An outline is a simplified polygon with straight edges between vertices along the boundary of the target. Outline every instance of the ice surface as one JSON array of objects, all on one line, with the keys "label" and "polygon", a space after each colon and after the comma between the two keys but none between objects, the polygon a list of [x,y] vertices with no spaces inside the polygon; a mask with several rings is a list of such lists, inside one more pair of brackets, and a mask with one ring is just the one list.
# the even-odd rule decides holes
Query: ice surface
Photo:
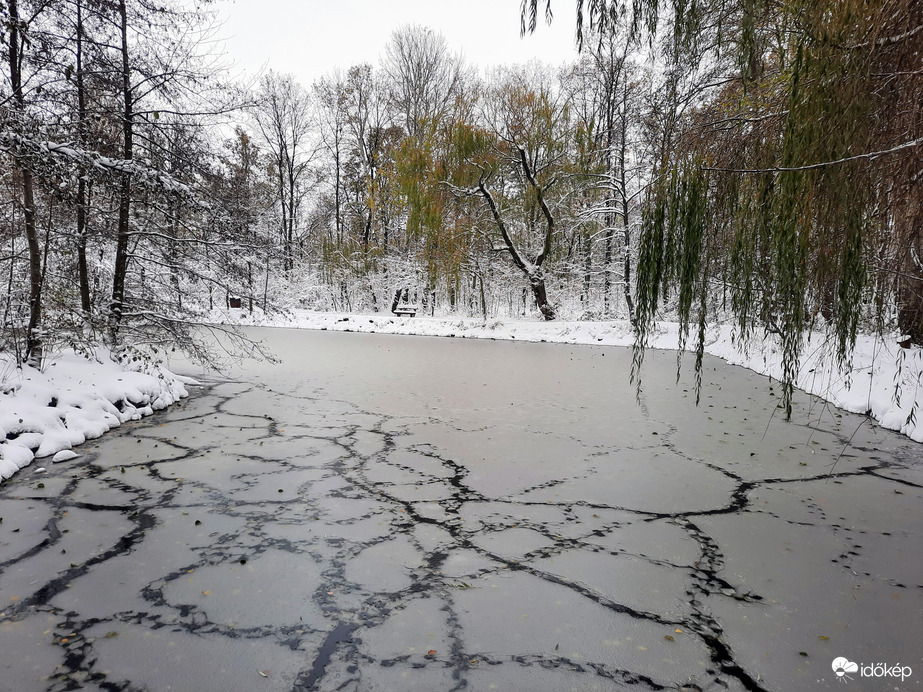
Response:
[{"label": "ice surface", "polygon": [[919,647],[923,477],[918,444],[799,394],[792,424],[779,419],[767,379],[707,358],[714,387],[696,408],[686,378],[675,384],[674,354],[651,352],[640,405],[625,380],[631,354],[627,349],[280,330],[262,331],[287,367],[254,364],[206,382],[193,400],[82,446],[80,461],[24,471],[0,487],[0,639],[4,685],[21,692],[64,689],[329,690],[579,690],[672,689],[776,691],[842,689],[829,665],[836,654],[863,661],[893,660],[923,670]]}]

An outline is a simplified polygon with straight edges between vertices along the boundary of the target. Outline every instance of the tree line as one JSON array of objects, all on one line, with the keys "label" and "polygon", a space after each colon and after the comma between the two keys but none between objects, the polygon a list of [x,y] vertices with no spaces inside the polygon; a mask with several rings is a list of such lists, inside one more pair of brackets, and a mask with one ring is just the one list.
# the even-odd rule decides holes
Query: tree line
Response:
[{"label": "tree line", "polygon": [[180,345],[202,355],[201,325],[232,303],[250,311],[298,307],[345,310],[387,310],[399,290],[426,309],[482,316],[540,314],[550,320],[562,309],[582,318],[630,314],[631,223],[635,223],[654,124],[639,120],[652,76],[614,35],[572,65],[557,69],[536,62],[480,74],[451,50],[442,36],[424,27],[404,26],[390,37],[378,65],[352,65],[305,87],[289,75],[269,72],[250,85],[231,84],[209,47],[216,30],[212,15],[187,3],[117,0],[6,0],[3,10],[3,90],[0,105],[0,151],[3,157],[3,346],[22,361],[39,362],[48,348],[103,342],[130,356]]},{"label": "tree line", "polygon": [[274,201],[284,268],[309,285],[298,292],[302,306],[342,310],[387,310],[398,290],[406,290],[425,310],[482,316],[538,314],[553,320],[562,305],[569,315],[591,318],[630,315],[631,224],[636,223],[654,123],[641,121],[642,101],[656,92],[644,85],[655,77],[616,37],[591,49],[579,62],[559,68],[538,63],[502,67],[484,74],[465,64],[441,35],[421,26],[405,26],[392,34],[378,65],[362,64],[333,72],[306,89],[287,76],[270,73],[262,78],[255,98],[258,147],[276,173]]},{"label": "tree line", "polygon": [[[921,141],[921,7],[911,0],[823,2],[750,0],[578,1],[580,59],[558,68],[537,62],[480,71],[466,64],[437,32],[408,25],[391,34],[378,63],[353,65],[304,86],[288,75],[269,72],[250,85],[231,84],[209,48],[215,30],[209,13],[182,3],[118,0],[6,0],[3,10],[3,89],[0,99],[4,299],[3,348],[35,362],[49,346],[105,341],[115,349],[205,348],[196,336],[215,308],[236,304],[251,312],[292,307],[386,312],[400,291],[429,313],[630,319],[639,337],[638,365],[655,316],[678,318],[702,355],[706,321],[735,319],[742,339],[763,332],[780,338],[791,378],[805,328],[828,329],[844,359],[859,330],[897,330],[923,344],[923,279],[919,155]],[[550,15],[551,1],[523,0],[523,31]]]}]

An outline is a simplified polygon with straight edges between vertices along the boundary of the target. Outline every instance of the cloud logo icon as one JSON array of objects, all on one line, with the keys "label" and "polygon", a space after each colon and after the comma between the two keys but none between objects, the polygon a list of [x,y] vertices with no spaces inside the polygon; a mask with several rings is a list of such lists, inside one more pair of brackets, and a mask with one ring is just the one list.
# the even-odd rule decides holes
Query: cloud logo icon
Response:
[{"label": "cloud logo icon", "polygon": [[838,678],[843,678],[848,673],[857,673],[860,667],[855,662],[851,662],[844,657],[838,657],[832,661],[832,668]]}]

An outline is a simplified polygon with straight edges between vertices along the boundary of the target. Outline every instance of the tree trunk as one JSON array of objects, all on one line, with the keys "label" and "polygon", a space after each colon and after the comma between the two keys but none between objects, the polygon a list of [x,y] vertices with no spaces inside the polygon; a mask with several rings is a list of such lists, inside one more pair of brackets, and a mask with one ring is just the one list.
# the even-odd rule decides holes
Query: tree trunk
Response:
[{"label": "tree trunk", "polygon": [[293,248],[296,196],[296,183],[293,166],[294,166],[294,160],[290,160],[289,167],[288,191],[289,197],[288,222],[286,230],[285,245],[285,267],[287,271],[291,271],[294,266],[294,252]]},{"label": "tree trunk", "polygon": [[280,134],[279,151],[277,156],[278,176],[278,192],[281,211],[281,224],[280,243],[282,247],[282,259],[283,269],[287,269],[287,245],[286,241],[288,225],[287,221],[288,217],[288,198],[286,182],[286,157],[283,143]]},{"label": "tree trunk", "polygon": [[77,266],[81,306],[85,320],[89,320],[91,311],[91,301],[87,259],[86,255],[87,235],[86,212],[89,196],[86,182],[81,172],[81,177],[78,183],[78,196],[76,214],[77,233],[76,238]]},{"label": "tree trunk", "polygon": [[592,283],[592,252],[593,246],[591,234],[587,231],[584,236],[584,289],[583,293],[586,299],[587,308],[589,306],[591,285]]},{"label": "tree trunk", "polygon": [[264,315],[268,314],[267,313],[268,297],[268,288],[270,265],[270,260],[269,255],[267,252],[264,280],[263,303],[262,307]]},{"label": "tree trunk", "polygon": [[[543,252],[539,256],[535,264],[527,263],[522,257],[509,232],[492,195],[486,186],[483,180],[479,182],[478,190],[488,205],[503,240],[514,264],[518,268],[524,273],[529,283],[537,304],[544,318],[549,321],[555,319],[554,307],[548,302],[543,272],[540,264],[547,256],[550,249],[550,242],[552,227],[551,215],[545,204],[539,188],[535,184],[528,166],[524,164],[527,176],[537,191],[539,200],[549,225],[545,240]],[[521,160],[525,161],[524,153]],[[525,288],[523,295],[525,301]]]},{"label": "tree trunk", "polygon": [[[113,280],[112,300],[110,307],[110,336],[114,345],[117,341],[124,307],[125,286],[128,264],[128,248],[132,185],[132,177],[130,172],[121,172],[121,181],[119,193],[119,208],[116,251]],[[119,0],[119,9],[121,38],[123,118],[123,157],[127,162],[133,158],[133,117],[127,30],[127,12],[125,0]]]},{"label": "tree trunk", "polygon": [[249,260],[247,263],[248,279],[248,298],[249,312],[252,316],[254,305],[252,264]]},{"label": "tree trunk", "polygon": [[605,215],[605,221],[606,227],[605,236],[603,298],[603,313],[607,316],[610,312],[611,274],[611,268],[614,228],[614,223],[613,214],[607,211]]},{"label": "tree trunk", "polygon": [[[362,237],[362,243],[363,255],[367,258],[370,243],[372,223],[373,223],[372,210],[371,206],[368,206],[367,212],[366,221]],[[365,268],[367,272],[368,267]]]},{"label": "tree trunk", "polygon": [[[614,205],[615,200],[607,194],[606,205],[607,209],[604,216],[606,226],[605,233],[603,307],[604,314],[609,316],[611,308],[610,304],[611,286],[611,268],[613,251],[615,227],[615,213],[611,210]],[[612,101],[611,86],[605,92],[606,104],[606,122],[605,163],[607,176],[612,176],[611,181],[614,177],[613,144],[613,136],[614,126],[611,99]],[[610,191],[614,186],[610,181]]]},{"label": "tree trunk", "polygon": [[[76,214],[76,236],[77,268],[81,306],[85,321],[89,321],[91,310],[90,287],[86,254],[87,232],[87,226],[86,222],[89,197],[89,187],[86,180],[86,171],[82,168],[78,170],[79,177],[78,184]],[[82,0],[78,0],[76,5],[77,17],[76,78],[78,109],[78,120],[77,129],[79,141],[82,147],[84,141],[84,130],[86,119],[86,97],[84,83],[82,49],[83,51],[83,35]]]},{"label": "tree trunk", "polygon": [[179,203],[173,203],[167,208],[171,208],[170,233],[171,237],[168,243],[169,262],[170,282],[176,298],[178,311],[182,311],[182,293],[179,280],[178,255],[179,217]]},{"label": "tree trunk", "polygon": [[548,302],[545,283],[543,274],[540,272],[536,275],[532,275],[529,279],[531,289],[537,305],[545,320],[550,321],[556,318],[555,312],[553,306]]},{"label": "tree trunk", "polygon": [[[29,364],[36,365],[40,363],[43,354],[42,327],[42,255],[36,222],[36,215],[34,195],[33,174],[26,166],[20,165],[25,230],[29,253],[30,296],[29,305],[29,318],[26,338],[25,359]],[[14,107],[23,121],[25,116],[25,104],[22,85],[21,21],[19,17],[17,0],[8,0],[9,24],[9,49],[8,54]]]},{"label": "tree trunk", "polygon": [[340,155],[339,130],[336,136],[337,137],[335,155],[335,216],[337,247],[338,250],[342,248],[342,230],[340,190],[341,186],[341,174]]},{"label": "tree trunk", "polygon": [[42,292],[43,286],[42,273],[42,256],[36,223],[36,219],[32,173],[25,167],[22,171],[22,178],[24,213],[25,227],[29,251],[30,277],[30,310],[25,357],[27,362],[31,365],[39,365],[43,354],[42,325]]},{"label": "tree trunk", "polygon": [[906,230],[902,233],[904,242],[902,244],[904,248],[897,288],[898,306],[898,327],[902,335],[910,336],[911,343],[923,347],[923,231],[918,225],[908,224]]}]

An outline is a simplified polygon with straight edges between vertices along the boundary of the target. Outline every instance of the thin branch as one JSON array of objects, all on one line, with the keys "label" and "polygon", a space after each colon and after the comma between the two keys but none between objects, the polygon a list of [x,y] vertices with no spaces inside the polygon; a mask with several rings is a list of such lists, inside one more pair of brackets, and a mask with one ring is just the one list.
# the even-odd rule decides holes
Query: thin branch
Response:
[{"label": "thin branch", "polygon": [[[538,184],[529,165],[525,150],[519,146],[520,161],[527,179],[530,184],[536,192],[536,196],[546,220],[546,232],[542,249],[535,261],[535,266],[540,267],[550,252],[552,242],[554,227],[554,219],[544,199],[543,190]],[[551,187],[556,181],[552,180],[547,187]]]},{"label": "thin branch", "polygon": [[491,212],[501,234],[503,240],[510,253],[513,262],[522,272],[530,273],[526,263],[517,250],[514,244],[506,226],[500,214],[494,199],[490,191],[486,188],[484,179],[482,178],[479,183],[477,188],[486,202]]},{"label": "thin branch", "polygon": [[870,41],[845,47],[848,50],[855,50],[868,47],[873,45],[876,47],[883,47],[896,44],[914,36],[923,29],[923,24],[903,33],[895,36],[881,38],[873,42]]},{"label": "thin branch", "polygon": [[923,144],[923,137],[907,142],[890,149],[861,154],[832,161],[819,163],[796,167],[773,167],[762,169],[727,168],[721,167],[702,167],[702,170],[709,171],[740,173],[758,173],[793,172],[816,169],[862,159],[871,159],[887,155]]}]

